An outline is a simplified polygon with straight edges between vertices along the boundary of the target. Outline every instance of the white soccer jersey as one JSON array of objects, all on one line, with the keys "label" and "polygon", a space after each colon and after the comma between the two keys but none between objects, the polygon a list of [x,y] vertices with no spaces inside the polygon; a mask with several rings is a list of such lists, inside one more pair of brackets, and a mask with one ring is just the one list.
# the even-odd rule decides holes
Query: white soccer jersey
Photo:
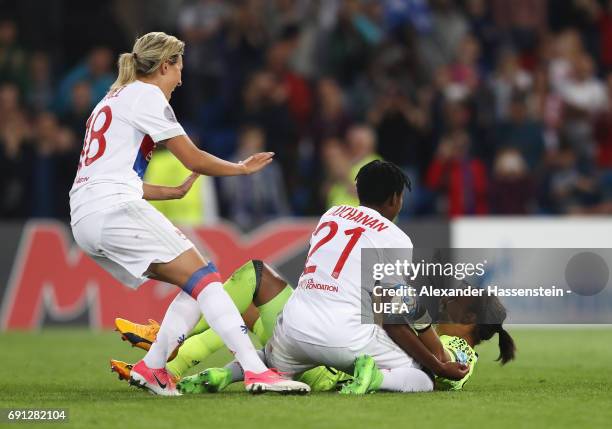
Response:
[{"label": "white soccer jersey", "polygon": [[365,207],[336,206],[327,211],[321,218],[310,240],[310,248],[304,271],[294,292],[284,307],[282,318],[283,329],[294,338],[300,341],[323,346],[352,348],[365,346],[375,335],[376,325],[362,323],[361,304],[361,250],[369,248],[401,248],[412,249],[412,243],[409,237],[398,227],[375,210]]},{"label": "white soccer jersey", "polygon": [[142,179],[155,147],[156,143],[185,133],[182,127],[177,121],[173,111],[160,88],[138,80],[125,86],[110,92],[96,106],[87,122],[84,144],[75,180],[70,193],[71,221],[73,225],[86,216],[103,208],[127,201],[141,199],[143,195],[143,184]]}]

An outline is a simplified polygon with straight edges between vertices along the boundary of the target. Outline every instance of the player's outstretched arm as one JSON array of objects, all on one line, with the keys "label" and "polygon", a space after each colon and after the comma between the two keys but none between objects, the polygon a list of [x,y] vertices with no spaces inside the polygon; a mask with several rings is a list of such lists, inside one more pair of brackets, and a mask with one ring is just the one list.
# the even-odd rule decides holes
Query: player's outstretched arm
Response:
[{"label": "player's outstretched arm", "polygon": [[185,135],[180,135],[167,140],[166,143],[167,148],[179,159],[184,166],[195,173],[211,176],[230,176],[252,174],[262,169],[273,161],[274,152],[264,152],[255,154],[244,160],[238,163],[230,162],[219,158],[197,148],[189,138]]},{"label": "player's outstretched arm", "polygon": [[143,183],[143,198],[146,200],[163,200],[182,199],[188,192],[194,183],[200,175],[199,173],[191,173],[180,186],[172,187]]}]

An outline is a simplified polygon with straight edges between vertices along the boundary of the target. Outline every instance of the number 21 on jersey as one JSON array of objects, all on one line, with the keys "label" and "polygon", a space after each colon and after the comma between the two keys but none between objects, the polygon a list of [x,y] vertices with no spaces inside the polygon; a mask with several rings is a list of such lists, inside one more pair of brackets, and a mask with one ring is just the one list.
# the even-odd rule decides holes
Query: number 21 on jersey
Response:
[{"label": "number 21 on jersey", "polygon": [[[308,254],[303,274],[314,273],[317,269],[317,265],[309,265],[309,261],[313,254],[324,245],[333,239],[338,232],[338,224],[333,221],[328,221],[319,225],[313,234],[313,237],[317,236],[322,230],[327,229],[327,234],[320,239],[312,248]],[[357,227],[343,231],[344,235],[350,237],[336,262],[331,274],[334,279],[337,279],[340,275],[348,257],[358,241],[365,229],[361,227]]]}]

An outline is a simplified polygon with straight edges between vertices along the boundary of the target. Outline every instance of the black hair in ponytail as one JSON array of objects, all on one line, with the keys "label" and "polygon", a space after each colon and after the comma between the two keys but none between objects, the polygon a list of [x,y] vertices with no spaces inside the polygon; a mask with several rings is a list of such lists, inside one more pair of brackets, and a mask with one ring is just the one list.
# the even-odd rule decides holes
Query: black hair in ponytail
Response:
[{"label": "black hair in ponytail", "polygon": [[513,339],[511,335],[499,324],[498,338],[500,354],[496,361],[501,361],[502,366],[515,358],[516,347]]}]

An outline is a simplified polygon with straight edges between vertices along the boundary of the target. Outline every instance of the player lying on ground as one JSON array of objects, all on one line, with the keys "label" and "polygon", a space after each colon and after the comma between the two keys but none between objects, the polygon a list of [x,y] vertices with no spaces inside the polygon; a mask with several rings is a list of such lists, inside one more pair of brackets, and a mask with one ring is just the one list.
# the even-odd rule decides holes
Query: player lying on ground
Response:
[{"label": "player lying on ground", "polygon": [[144,184],[142,179],[156,144],[164,144],[191,172],[215,176],[253,174],[272,162],[273,153],[258,153],[239,163],[224,161],[198,149],[189,138],[177,120],[169,103],[172,92],[181,84],[182,59],[185,43],[162,32],[153,32],[137,38],[131,52],[120,55],[118,77],[108,93],[95,107],[86,125],[86,134],[74,184],[70,192],[71,226],[76,243],[95,261],[120,281],[130,287],[137,288],[150,277],[178,286],[182,290],[169,306],[154,343],[144,358],[133,367],[131,374],[132,383],[159,395],[175,395],[180,394],[165,367],[167,359],[176,347],[195,326],[202,314],[245,368],[245,385],[248,391],[276,390],[306,392],[308,386],[284,378],[267,368],[256,352],[247,334],[240,314],[223,288],[215,265],[203,258],[193,245],[167,218],[145,201],[176,198],[182,195],[173,188]]},{"label": "player lying on ground", "polygon": [[[499,332],[500,358],[503,364],[513,358],[513,342],[502,326],[478,325],[474,321],[482,319],[483,308],[495,308],[500,321],[505,317],[503,308],[497,299],[483,302],[468,298],[443,299],[442,319],[450,322],[436,327],[449,360],[462,362],[469,366],[469,373],[458,382],[436,377],[436,389],[457,390],[461,388],[473,372],[478,357],[472,348]],[[249,261],[239,269],[224,283],[224,287],[239,309],[246,309],[243,317],[262,344],[266,343],[271,334],[277,316],[293,290],[270,267],[260,261]],[[171,358],[167,368],[173,376],[179,379],[190,369],[224,346],[216,333],[207,327],[205,320],[201,320],[191,335]],[[184,393],[217,392],[230,384],[243,379],[241,367],[233,362],[223,368],[210,368],[198,374],[182,378],[177,387]],[[159,325],[153,320],[147,325],[141,325],[122,319],[116,319],[117,328],[123,337],[133,345],[147,350],[155,340]],[[298,380],[310,385],[311,389],[317,391],[332,390],[353,377],[332,368],[318,367],[303,373]],[[128,380],[132,365],[121,361],[111,360],[111,368],[123,379]],[[453,320],[460,324],[450,324]],[[257,307],[250,305],[251,300]]]},{"label": "player lying on ground", "polygon": [[[497,359],[503,365],[515,358],[515,346],[514,341],[510,335],[503,327],[503,322],[506,317],[506,310],[496,296],[483,295],[479,297],[463,297],[455,299],[446,299],[442,301],[443,318],[446,322],[436,326],[445,350],[449,353],[450,361],[466,363],[469,367],[469,372],[462,380],[453,380],[442,377],[435,377],[435,389],[440,390],[461,390],[474,369],[478,356],[474,350],[477,345],[492,338],[497,332],[500,354]],[[342,389],[342,393],[353,394],[362,394],[374,392],[380,390],[391,390],[384,387],[384,381],[389,369],[379,369],[374,358],[363,354],[356,359],[354,376]],[[474,323],[483,320],[494,320],[500,323]],[[238,364],[235,360],[234,365]]]}]

